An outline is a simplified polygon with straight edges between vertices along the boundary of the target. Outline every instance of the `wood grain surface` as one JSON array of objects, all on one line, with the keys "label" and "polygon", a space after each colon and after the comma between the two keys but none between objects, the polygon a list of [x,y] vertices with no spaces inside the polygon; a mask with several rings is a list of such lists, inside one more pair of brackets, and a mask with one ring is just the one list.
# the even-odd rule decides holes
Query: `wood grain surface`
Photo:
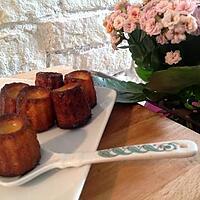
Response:
[{"label": "wood grain surface", "polygon": [[[92,166],[82,192],[80,199],[83,200],[139,200],[200,200],[200,153],[191,158],[157,160],[129,161],[92,165]],[[140,105],[126,104],[115,104],[115,105],[102,138],[99,147],[101,149],[126,145],[148,143],[176,139],[191,139],[200,145],[200,136],[196,133],[189,129],[168,119],[163,116],[153,113]],[[50,68],[44,71],[56,71],[65,74],[72,70],[64,66],[60,67]],[[34,79],[36,71],[12,76],[18,78]]]},{"label": "wood grain surface", "polygon": [[[80,199],[101,200],[113,199],[134,200],[200,200],[200,158],[199,153],[194,157],[190,158],[158,160],[128,161],[119,163],[101,164],[93,165],[90,171]],[[102,149],[110,147],[153,142],[176,139],[190,139],[200,144],[200,136],[194,132],[164,117],[147,110],[147,109],[138,105],[128,105],[116,104],[114,108],[101,141],[99,149]]]}]

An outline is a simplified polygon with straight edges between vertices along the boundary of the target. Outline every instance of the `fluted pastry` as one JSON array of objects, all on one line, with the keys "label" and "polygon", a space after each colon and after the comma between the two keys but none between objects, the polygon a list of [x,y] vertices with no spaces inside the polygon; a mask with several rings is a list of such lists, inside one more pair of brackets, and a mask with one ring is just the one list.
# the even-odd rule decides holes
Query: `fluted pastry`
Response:
[{"label": "fluted pastry", "polygon": [[16,100],[19,93],[23,88],[28,87],[28,84],[22,83],[11,83],[9,84],[5,84],[3,88],[1,89],[0,98],[0,115],[11,113],[16,113]]},{"label": "fluted pastry", "polygon": [[0,117],[0,176],[18,176],[23,174],[29,171],[35,167],[38,163],[41,157],[40,152],[40,146],[36,136],[36,132],[31,129],[26,119],[16,114],[8,114]]},{"label": "fluted pastry", "polygon": [[19,94],[17,98],[17,112],[21,115],[25,116],[29,119],[32,126],[35,131],[39,132],[45,131],[47,130],[54,125],[54,113],[53,106],[49,90],[45,88],[37,86],[29,86],[31,87],[24,88]]},{"label": "fluted pastry", "polygon": [[91,73],[85,70],[77,70],[65,75],[65,76],[64,80],[65,84],[71,82],[76,82],[76,81],[80,83],[83,88],[85,93],[90,106],[92,109],[96,104],[97,102],[96,93],[93,82],[92,78]]},{"label": "fluted pastry", "polygon": [[57,123],[58,127],[65,129],[66,128],[74,128],[79,127],[87,123],[87,122],[91,116],[91,109],[86,99],[86,97],[79,83],[75,83],[71,82],[69,83],[68,83],[62,87],[52,91],[52,93],[51,93],[55,111]]},{"label": "fluted pastry", "polygon": [[51,90],[54,89],[56,89],[64,85],[63,79],[63,75],[61,73],[53,72],[39,72],[36,74],[35,85],[38,86],[39,86],[47,88]]}]

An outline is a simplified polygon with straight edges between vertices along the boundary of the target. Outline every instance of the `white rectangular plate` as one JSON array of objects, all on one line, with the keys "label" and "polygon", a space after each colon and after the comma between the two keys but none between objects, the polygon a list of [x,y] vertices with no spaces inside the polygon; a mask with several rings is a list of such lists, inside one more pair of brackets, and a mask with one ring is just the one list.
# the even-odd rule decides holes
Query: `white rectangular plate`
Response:
[{"label": "white rectangular plate", "polygon": [[[97,104],[92,110],[92,117],[88,124],[81,128],[70,130],[65,130],[55,127],[45,132],[38,134],[38,138],[41,144],[46,148],[51,150],[55,152],[60,152],[67,153],[89,151],[95,151],[97,148],[103,133],[111,112],[115,101],[116,96],[116,92],[112,90],[105,88],[96,88],[97,94]],[[0,186],[0,196],[2,200],[14,200],[18,199],[23,200],[42,200],[46,199],[51,200],[68,200],[78,199],[90,168],[90,165],[78,168],[70,168],[62,170],[54,170],[43,175],[28,183],[21,186],[8,188],[6,187]],[[4,86],[5,83],[16,82],[25,82],[23,83],[33,84],[33,80],[17,79],[6,78],[4,79],[0,79],[0,88]]]}]

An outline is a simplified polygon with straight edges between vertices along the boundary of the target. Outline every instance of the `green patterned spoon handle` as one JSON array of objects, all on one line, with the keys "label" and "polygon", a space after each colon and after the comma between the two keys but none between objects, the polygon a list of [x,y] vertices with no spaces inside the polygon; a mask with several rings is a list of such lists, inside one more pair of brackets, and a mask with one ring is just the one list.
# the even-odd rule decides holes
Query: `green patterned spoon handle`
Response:
[{"label": "green patterned spoon handle", "polygon": [[174,158],[178,158],[194,156],[197,152],[198,148],[195,142],[188,140],[174,140],[172,141],[168,141],[155,143],[143,144],[133,145],[129,146],[119,147],[92,152],[83,153],[77,154],[72,154],[73,156],[71,159],[70,164],[68,161],[68,166],[75,167],[81,166],[87,164],[95,163],[108,162],[117,161],[130,160],[153,159]]}]

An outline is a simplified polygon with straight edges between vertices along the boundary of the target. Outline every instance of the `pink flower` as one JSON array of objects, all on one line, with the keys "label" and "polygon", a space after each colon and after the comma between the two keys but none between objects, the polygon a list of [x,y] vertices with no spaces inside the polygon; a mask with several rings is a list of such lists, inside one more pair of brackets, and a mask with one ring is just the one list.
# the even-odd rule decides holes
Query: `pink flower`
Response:
[{"label": "pink flower", "polygon": [[119,15],[114,19],[113,27],[117,30],[121,30],[124,25],[125,19],[125,18]]},{"label": "pink flower", "polygon": [[121,11],[119,10],[116,11],[111,13],[110,18],[111,21],[114,22],[115,18],[121,14]]},{"label": "pink flower", "polygon": [[165,36],[169,42],[170,40],[172,44],[177,44],[186,39],[186,35],[184,33],[182,29],[180,30],[182,31],[178,32],[179,28],[177,26],[177,33],[176,30],[175,32],[176,28],[173,30],[168,30],[165,34]]},{"label": "pink flower", "polygon": [[195,101],[191,103],[193,104],[192,105],[196,107],[200,107],[200,101]]},{"label": "pink flower", "polygon": [[127,17],[129,16],[125,13],[120,13],[119,15],[125,19],[129,18]]},{"label": "pink flower", "polygon": [[141,17],[140,16],[140,21],[139,21],[141,29],[148,33],[148,35],[150,31],[151,33],[150,29],[153,29],[151,28],[156,26],[156,22],[155,18],[156,14],[156,10],[155,9],[151,9],[153,10],[149,10],[147,13],[143,13]]},{"label": "pink flower", "polygon": [[180,34],[184,34],[186,30],[184,25],[181,23],[180,23],[174,27],[174,32]]},{"label": "pink flower", "polygon": [[129,6],[127,9],[127,14],[129,19],[135,21],[135,22],[139,21],[140,13],[140,8],[137,6]]},{"label": "pink flower", "polygon": [[162,44],[167,44],[168,42],[165,36],[161,34],[157,36],[156,39],[157,43],[161,44],[164,45]]},{"label": "pink flower", "polygon": [[191,33],[195,32],[197,30],[198,26],[196,19],[192,16],[189,16],[188,19],[187,23],[185,24],[186,26],[186,32],[190,34]]},{"label": "pink flower", "polygon": [[169,7],[169,1],[167,0],[163,0],[159,2],[156,6],[156,8],[157,12],[161,14],[161,13],[165,13]]},{"label": "pink flower", "polygon": [[153,8],[149,10],[145,13],[145,16],[147,20],[151,18],[155,18],[157,14],[156,8]]},{"label": "pink flower", "polygon": [[177,64],[181,59],[182,61],[182,59],[180,55],[180,51],[178,50],[174,51],[176,52],[171,51],[166,53],[165,60],[166,63],[170,65]]},{"label": "pink flower", "polygon": [[105,25],[107,33],[111,33],[113,30],[113,26],[111,22],[109,21],[106,23],[106,27]]},{"label": "pink flower", "polygon": [[159,0],[150,0],[149,2],[148,0],[148,4],[147,2],[145,6],[144,4],[144,10],[143,8],[144,12],[147,12],[148,10],[155,9],[157,4],[161,1]]},{"label": "pink flower", "polygon": [[179,12],[179,13],[184,15],[191,14],[193,13],[197,6],[197,2],[194,0],[176,0],[175,2],[176,8],[175,10]]},{"label": "pink flower", "polygon": [[113,31],[113,26],[112,22],[110,18],[110,15],[106,17],[103,22],[103,25],[106,29],[107,33],[109,33]]},{"label": "pink flower", "polygon": [[184,34],[179,33],[175,33],[173,39],[171,41],[172,44],[177,44],[181,42],[182,41],[186,40],[186,35]]},{"label": "pink flower", "polygon": [[140,27],[142,30],[146,31],[146,29],[149,29],[149,20],[151,20],[151,25],[152,27],[152,23],[153,19],[155,24],[156,22],[156,17],[158,13],[157,14],[156,6],[159,2],[159,0],[152,0],[150,1],[146,4],[144,5],[143,9],[140,13],[140,17],[139,21]]},{"label": "pink flower", "polygon": [[[116,46],[118,44],[124,39],[126,39],[127,33],[131,33],[137,28],[142,30],[151,37],[156,38],[157,43],[162,45],[169,43],[173,44],[177,44],[186,39],[187,34],[200,35],[200,7],[198,7],[198,3],[200,0],[143,0],[144,4],[131,4],[126,0],[121,0],[115,7],[115,11],[106,17],[103,24],[106,30],[111,36],[112,44]],[[173,52],[167,52],[172,54],[166,54],[166,59],[171,57]],[[176,55],[173,59],[177,58],[177,51],[173,53]]]},{"label": "pink flower", "polygon": [[135,25],[134,21],[132,21],[129,19],[127,19],[124,24],[123,28],[124,32],[129,33],[130,33],[136,29],[136,23]]},{"label": "pink flower", "polygon": [[146,26],[145,29],[146,33],[150,35],[150,36],[155,35],[157,35],[161,33],[162,25],[161,23],[155,21],[155,19],[151,18],[153,19],[149,19],[148,22],[147,24],[146,22]]},{"label": "pink flower", "polygon": [[170,41],[174,38],[174,34],[172,30],[168,30],[165,34],[165,37],[168,38],[166,39]]},{"label": "pink flower", "polygon": [[188,34],[195,32],[197,30],[198,26],[196,19],[197,18],[192,17],[194,16],[189,15],[185,16],[186,15],[182,15],[181,18],[181,22],[185,25],[185,29],[187,33],[190,33]]},{"label": "pink flower", "polygon": [[171,29],[175,28],[174,27],[174,25],[178,24],[180,20],[180,16],[179,13],[176,12],[171,10],[167,10],[164,14],[164,16],[162,20],[161,21],[164,27]]}]

